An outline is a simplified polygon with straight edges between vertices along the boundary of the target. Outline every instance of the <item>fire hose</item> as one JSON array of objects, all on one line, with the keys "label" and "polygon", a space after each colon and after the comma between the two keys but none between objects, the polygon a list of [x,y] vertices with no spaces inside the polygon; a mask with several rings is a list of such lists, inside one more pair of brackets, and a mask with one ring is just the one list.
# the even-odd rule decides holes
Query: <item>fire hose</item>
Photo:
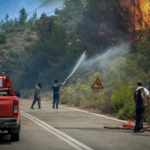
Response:
[{"label": "fire hose", "polygon": [[[122,124],[123,127],[110,127],[104,126],[105,129],[115,129],[128,130],[134,130],[134,126],[135,128],[134,124],[133,126],[131,122],[135,122],[137,120],[131,119],[126,120],[128,121],[128,124]],[[143,130],[146,131],[150,132],[150,126],[145,126],[144,125]],[[149,129],[149,130],[148,131],[148,129]]]},{"label": "fire hose", "polygon": [[44,112],[48,110],[50,106],[53,99],[53,94],[52,97],[51,97],[49,105],[44,109],[42,110],[32,111],[28,111],[25,113],[31,113]]},{"label": "fire hose", "polygon": [[[78,68],[83,60],[85,56],[86,52],[85,50],[83,54],[82,54],[75,67],[73,70],[67,78],[66,80],[68,80],[74,73]],[[43,110],[33,111],[29,111],[25,113],[30,113],[43,112],[48,110],[53,99],[53,95],[52,95],[49,105],[47,106],[48,107]]]}]

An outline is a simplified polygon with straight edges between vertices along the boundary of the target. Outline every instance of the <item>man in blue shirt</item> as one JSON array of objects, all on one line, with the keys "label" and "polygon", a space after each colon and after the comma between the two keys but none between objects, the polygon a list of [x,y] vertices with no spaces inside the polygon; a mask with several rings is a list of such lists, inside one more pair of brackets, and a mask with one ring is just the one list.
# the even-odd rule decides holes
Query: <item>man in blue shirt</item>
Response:
[{"label": "man in blue shirt", "polygon": [[56,109],[58,109],[59,99],[60,95],[59,90],[60,92],[60,86],[62,86],[66,83],[66,79],[63,83],[58,83],[58,80],[55,80],[55,84],[52,85],[52,90],[54,91],[53,94],[53,110],[55,107],[55,102],[56,104]]}]

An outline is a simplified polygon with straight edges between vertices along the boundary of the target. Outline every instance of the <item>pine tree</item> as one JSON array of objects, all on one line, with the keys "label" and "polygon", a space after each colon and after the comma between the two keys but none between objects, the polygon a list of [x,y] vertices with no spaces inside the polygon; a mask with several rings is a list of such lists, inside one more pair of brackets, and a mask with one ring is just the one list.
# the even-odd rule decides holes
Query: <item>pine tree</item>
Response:
[{"label": "pine tree", "polygon": [[9,16],[7,13],[5,19],[7,24]]},{"label": "pine tree", "polygon": [[26,22],[27,18],[27,14],[24,8],[23,8],[18,12],[20,13],[19,22],[21,26],[24,26]]},{"label": "pine tree", "polygon": [[37,19],[37,12],[34,12],[32,17],[29,19],[28,23],[29,27],[32,27],[35,23],[35,22]]}]

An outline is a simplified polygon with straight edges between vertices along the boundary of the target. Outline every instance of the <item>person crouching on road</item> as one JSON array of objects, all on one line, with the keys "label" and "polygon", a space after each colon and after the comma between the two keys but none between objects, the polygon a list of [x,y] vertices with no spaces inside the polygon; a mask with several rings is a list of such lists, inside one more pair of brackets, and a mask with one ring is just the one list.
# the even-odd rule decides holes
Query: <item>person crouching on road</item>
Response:
[{"label": "person crouching on road", "polygon": [[143,85],[143,82],[142,81],[138,81],[137,84],[138,86],[134,95],[134,100],[136,104],[136,121],[134,131],[135,133],[139,132],[143,133],[144,131],[142,130],[143,126],[144,115],[145,113],[145,109],[147,106],[147,104],[145,98],[145,93]]},{"label": "person crouching on road", "polygon": [[53,95],[53,110],[55,107],[55,102],[56,104],[56,109],[58,109],[59,99],[60,95],[59,90],[60,92],[60,86],[62,86],[66,83],[66,79],[63,83],[58,83],[58,80],[55,80],[55,84],[52,85]]},{"label": "person crouching on road", "polygon": [[41,108],[41,101],[40,97],[39,93],[40,95],[40,90],[42,86],[41,82],[40,84],[39,82],[38,87],[36,84],[36,88],[34,96],[34,100],[31,106],[31,109],[35,109],[33,107],[36,102],[37,100],[38,102],[38,106],[40,110]]}]

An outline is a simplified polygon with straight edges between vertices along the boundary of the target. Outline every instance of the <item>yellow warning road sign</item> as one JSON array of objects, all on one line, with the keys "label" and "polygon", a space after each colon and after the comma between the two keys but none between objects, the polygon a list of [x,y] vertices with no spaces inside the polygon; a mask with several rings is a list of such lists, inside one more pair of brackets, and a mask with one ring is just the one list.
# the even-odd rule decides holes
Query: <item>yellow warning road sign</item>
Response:
[{"label": "yellow warning road sign", "polygon": [[99,78],[98,77],[91,88],[94,89],[104,89],[104,88]]}]

